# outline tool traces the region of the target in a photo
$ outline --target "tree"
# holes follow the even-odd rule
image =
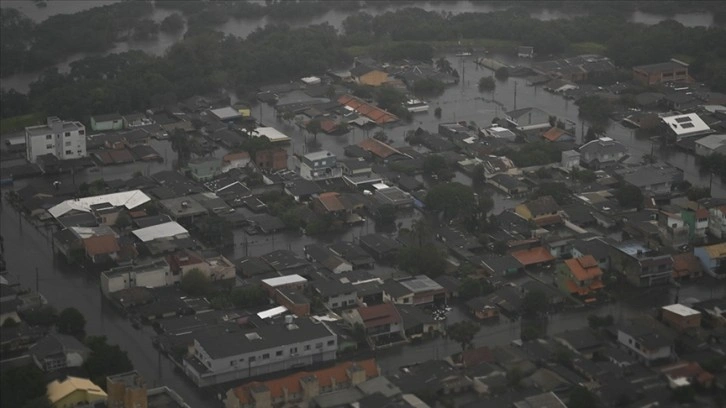
[[[441,81],[431,78],[426,78],[417,80],[413,84],[412,89],[415,95],[419,97],[432,97],[439,96],[444,93],[445,88],[445,84]]]
[[[53,306],[48,305],[45,305],[21,312],[23,319],[29,326],[51,326],[55,324],[58,318],[56,310]]]
[[[569,394],[569,399],[567,404],[568,408],[595,408],[599,406],[599,402],[595,395],[585,387],[578,385],[571,390]]]
[[[474,168],[472,174],[472,184],[474,188],[479,188],[483,187],[486,183],[486,172],[484,166],[481,164],[477,164]]]
[[[479,279],[468,277],[461,282],[459,289],[459,297],[464,300],[468,300],[476,297],[485,295],[491,293],[494,289],[490,283],[483,279]]]
[[[184,27],[184,18],[178,13],[172,13],[172,14],[163,19],[160,26],[160,31],[171,34],[180,32]]]
[[[545,312],[548,308],[548,300],[546,295],[543,291],[535,290],[530,292],[529,292],[523,297],[522,302],[522,313],[524,316],[533,317],[537,316]]]
[[[434,111],[434,116],[438,119],[440,119],[442,116],[442,111],[441,107],[436,107]]]
[[[382,205],[377,208],[375,219],[377,225],[391,225],[395,223],[396,219],[396,208],[392,205]]]
[[[196,268],[194,268],[185,273],[182,278],[180,284],[181,289],[190,296],[205,296],[211,292],[211,284],[208,277],[200,270]]]
[[[11,407],[28,408],[35,407],[36,400],[47,399],[46,394],[46,380],[43,372],[33,364],[10,368],[2,373],[0,377],[0,406],[5,407]],[[29,405],[32,401],[33,405]]]
[[[265,305],[269,303],[268,296],[264,289],[258,285],[248,285],[232,289],[230,297],[233,304],[239,308],[243,308],[261,306]]]
[[[447,219],[452,219],[460,215],[466,216],[471,214],[475,204],[475,198],[472,188],[457,182],[449,182],[436,185],[430,189],[425,198],[427,208],[435,214],[441,214]]]
[[[321,132],[322,128],[320,119],[316,118],[314,118],[307,122],[305,126],[306,131],[314,136],[314,142],[317,143],[317,134]]]
[[[474,338],[481,328],[477,323],[467,320],[453,324],[447,328],[447,335],[452,339],[460,344],[462,348],[462,351],[472,347]]]
[[[689,188],[687,192],[687,196],[689,200],[693,201],[697,201],[703,198],[711,197],[710,188],[706,186],[702,187],[694,186]]]
[[[91,336],[86,339],[86,345],[92,351],[83,366],[89,375],[89,379],[96,384],[103,386],[106,384],[106,377],[110,375],[133,370],[133,366],[126,352],[121,349],[118,345],[108,345],[106,336]]]
[[[496,88],[496,84],[494,78],[491,76],[486,76],[479,79],[478,85],[479,91],[492,91]]]
[[[626,183],[622,183],[621,186],[616,189],[614,195],[615,197],[623,208],[635,208],[640,209],[643,205],[644,197],[641,190],[637,187]]]
[[[121,212],[118,216],[114,225],[117,228],[122,230],[125,229],[131,225],[131,219],[127,212]]]
[[[496,79],[501,80],[505,80],[510,76],[509,69],[505,67],[501,67],[495,71],[495,75]]]
[[[614,323],[614,319],[612,315],[601,316],[595,315],[589,315],[588,318],[588,323],[590,328],[597,329],[610,326]]]
[[[382,142],[387,142],[388,138],[388,137],[383,129],[376,131],[373,136],[373,138]]]
[[[78,310],[74,308],[67,308],[62,310],[58,317],[56,324],[59,333],[70,335],[77,337],[82,337],[85,331],[86,320],[83,314]]]
[[[11,317],[7,317],[5,321],[3,323],[1,327],[4,328],[11,328],[15,327],[19,325],[19,322],[15,320],[15,319]]]
[[[567,204],[572,200],[571,195],[568,188],[564,183],[554,182],[544,182],[530,195],[530,199],[534,199],[545,196],[551,196],[558,204],[562,205]]]
[[[423,166],[423,170],[425,174],[429,175],[434,176],[439,180],[449,180],[454,177],[454,172],[450,169],[449,165],[444,157],[436,154],[431,154],[424,158]]]
[[[449,73],[452,71],[452,67],[450,62],[444,57],[440,57],[440,58],[436,60],[436,67],[440,72]]]
[[[177,168],[184,168],[188,162],[191,157],[191,142],[188,135],[184,130],[180,129],[175,129],[172,133],[170,137],[171,146],[173,151],[177,152]]]
[[[414,274],[422,274],[434,278],[442,274],[446,267],[446,260],[444,254],[432,243],[427,242],[419,246],[407,246],[398,251],[398,265],[401,270]]]

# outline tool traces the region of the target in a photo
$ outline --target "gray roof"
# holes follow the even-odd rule
[[[619,330],[631,336],[643,346],[648,349],[653,350],[674,345],[674,340],[670,332],[659,323],[652,319],[648,318],[637,318],[629,321],[625,324],[621,326]]]
[[[53,333],[46,336],[30,348],[29,352],[39,360],[55,355],[62,354],[67,352],[76,351],[83,353],[90,353],[90,350],[78,340],[74,337],[62,334],[57,334]]]
[[[490,178],[498,184],[508,189],[522,188],[526,188],[528,186],[516,178],[506,174],[496,174]]]
[[[683,171],[678,168],[666,165],[649,165],[645,166],[641,166],[633,169],[627,169],[616,172],[625,178],[623,179],[628,183],[634,186],[641,188],[654,185],[682,180],[683,176]]]
[[[398,282],[394,280],[386,280],[381,286],[384,291],[390,296],[394,298],[398,298],[407,295],[412,294],[412,291]]]
[[[624,145],[617,141],[610,138],[598,138],[600,139],[593,140],[583,145],[579,148],[580,153],[602,155],[608,154],[627,153],[627,149]]]
[[[325,296],[335,296],[348,293],[356,293],[356,287],[350,283],[343,283],[337,280],[316,280],[311,283],[311,285],[320,295]]]
[[[643,65],[633,67],[634,70],[638,70],[643,71],[650,73],[657,73],[667,71],[671,71],[678,70],[687,69],[687,66],[671,61],[666,62],[658,63],[653,64]]]
[[[217,331],[211,330],[195,333],[194,338],[209,355],[213,359],[220,358],[285,346],[291,344],[300,343],[322,338],[336,336],[322,323],[316,323],[308,319],[295,319],[294,323],[297,328],[289,330],[285,324],[273,324],[256,328],[233,333],[228,333],[223,330]],[[246,334],[256,333],[260,338],[251,340]]]
[[[534,218],[540,215],[547,214],[556,213],[560,208],[556,201],[550,196],[542,196],[535,199],[525,203],[527,207],[531,213]]]

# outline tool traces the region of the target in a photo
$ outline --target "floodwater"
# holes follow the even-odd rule
[[[119,0],[84,1],[80,0],[47,1],[47,8],[38,8],[32,0],[3,0],[2,7],[10,7],[18,9],[34,21],[39,22],[53,15],[74,13],[98,6],[112,4]],[[652,25],[670,18],[688,27],[700,26],[707,27],[714,25],[713,13],[702,12],[677,14],[671,17],[641,12],[633,12],[628,21]],[[153,55],[161,55],[172,45],[183,37],[183,32],[173,36],[161,33],[157,39],[143,42],[133,41],[119,42],[111,49],[102,53],[103,55],[131,50],[140,50]],[[491,12],[501,8],[485,2],[457,1],[459,2],[422,2],[415,5],[426,10],[456,14],[470,12]],[[220,31],[234,36],[245,37],[256,30],[276,21],[264,17],[253,19],[232,19],[216,28]],[[304,20],[280,21],[295,27],[327,23],[340,30],[343,21],[354,12],[342,10],[332,10],[322,15]],[[13,75],[2,79],[0,86],[6,89],[14,89],[19,92],[27,92],[29,85],[43,72],[41,71]],[[579,14],[543,8],[530,11],[531,16],[544,21],[575,17]],[[70,57],[56,65],[60,72],[68,72],[70,63],[83,58],[89,54],[77,54]],[[367,8],[365,12],[375,15],[405,7],[397,5],[386,5],[386,6]],[[155,7],[150,18],[159,21],[174,11]]]

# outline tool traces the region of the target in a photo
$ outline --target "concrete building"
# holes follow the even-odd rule
[[[61,334],[51,333],[32,346],[29,350],[29,354],[32,358],[34,363],[43,371],[48,372],[68,368],[81,367],[90,354],[90,350],[78,340],[74,337]]]
[[[159,259],[146,264],[122,266],[110,269],[101,273],[100,282],[102,292],[106,295],[125,289],[136,287],[150,287],[150,288],[167,286],[179,281],[180,277],[172,275],[169,265],[164,259]]]
[[[698,114],[693,113],[662,117],[661,119],[668,130],[669,134],[677,140],[680,140],[684,138],[707,135],[713,132],[713,131],[703,120]]]
[[[718,153],[726,155],[726,134],[714,134],[699,139],[695,141],[695,151],[696,155],[704,157],[709,156],[714,153]]]
[[[580,155],[580,164],[584,167],[592,169],[598,169],[612,165],[617,163],[627,155],[627,148],[622,144],[609,137],[603,137],[589,142],[580,147],[579,151]]]
[[[34,126],[25,128],[26,153],[26,157],[28,161],[35,163],[38,157],[47,154],[51,154],[60,160],[64,160],[81,158],[87,156],[86,145],[86,128],[79,122],[62,121],[56,117],[48,117],[45,125]]]
[[[620,243],[610,249],[610,266],[612,270],[621,272],[631,284],[637,287],[648,287],[667,283],[671,280],[673,271],[673,260],[670,254],[660,252],[652,250],[639,242],[629,241]]]
[[[672,359],[674,355],[674,341],[669,332],[657,322],[649,318],[642,318],[629,321],[618,328],[617,340],[620,346],[625,348],[628,352],[637,357],[647,364],[659,361]]]
[[[694,248],[694,254],[700,261],[706,273],[718,279],[726,279],[726,243],[720,243],[708,246]]]
[[[106,377],[107,400],[103,406],[110,408],[190,408],[177,393],[166,387],[161,387],[149,389],[145,380],[137,371],[131,371]]]
[[[306,154],[300,159],[299,168],[299,173],[301,177],[307,180],[321,180],[333,178],[337,178],[342,176],[342,168],[338,165],[336,156],[328,151],[325,150]]]
[[[637,66],[633,67],[633,79],[645,85],[654,85],[671,82],[689,82],[688,64],[672,58],[670,61],[661,63]]]
[[[124,127],[124,118],[120,114],[116,113],[110,113],[112,114],[97,115],[91,116],[91,129],[95,131],[103,131],[122,130]]]
[[[726,237],[726,204],[721,206],[715,207],[709,209],[708,222],[708,233],[719,239]]]
[[[190,355],[183,359],[183,371],[200,387],[267,374],[334,360],[337,352],[337,337],[325,324],[307,319],[293,319],[288,315],[284,323],[280,322],[245,330],[229,332],[222,330],[208,330],[195,333]]]
[[[661,308],[661,320],[667,325],[681,332],[690,329],[696,329],[700,327],[701,323],[701,313],[698,311],[686,306],[679,304],[672,304]]]
[[[320,280],[312,282],[311,286],[313,290],[314,296],[318,296],[325,306],[330,309],[335,310],[349,308],[356,306],[357,300],[357,292],[355,286],[348,282],[344,283],[337,280]]]

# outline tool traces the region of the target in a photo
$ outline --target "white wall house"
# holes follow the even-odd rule
[[[647,327],[634,325],[629,327],[618,330],[618,342],[631,353],[647,363],[672,358],[674,354],[674,347],[672,339],[662,334],[660,334],[655,330],[651,330]]]
[[[52,154],[61,160],[74,159],[87,156],[86,145],[86,132],[85,127],[79,122],[74,122],[62,121],[56,117],[48,117],[45,125],[34,126],[25,128],[26,152],[26,158],[31,162],[36,162],[38,156]]]
[[[152,263],[141,265],[133,265],[117,267],[103,272],[100,277],[100,281],[102,292],[107,295],[121,290],[136,287],[161,287],[170,285],[181,279],[180,276],[171,273],[169,264],[164,259],[160,259]]]

